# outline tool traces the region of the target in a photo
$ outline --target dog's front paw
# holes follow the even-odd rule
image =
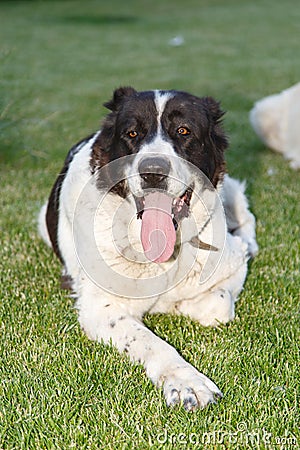
[[[216,403],[216,400],[223,396],[221,392],[215,384],[211,380],[191,366],[187,365],[188,366],[177,368],[167,375],[166,374],[163,386],[163,390],[166,400],[168,406],[174,406],[181,403],[186,411],[193,411],[198,408],[203,408],[212,403]]]

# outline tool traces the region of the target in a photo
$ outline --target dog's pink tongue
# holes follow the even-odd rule
[[[172,198],[165,194],[158,192],[148,194],[145,199],[144,211],[142,217],[141,240],[145,255],[150,261],[158,263],[167,261],[172,256],[176,239],[176,234],[171,215],[172,207]]]

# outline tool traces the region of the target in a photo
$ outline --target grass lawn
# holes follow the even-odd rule
[[[254,101],[298,82],[300,73],[299,0],[185,0],[162,0],[10,1],[0,1],[0,181],[1,185],[0,308],[0,449],[92,449],[203,448],[215,449],[258,448],[300,448],[299,419],[299,262],[300,174],[290,170],[286,161],[260,144],[249,125],[248,113]],[[145,321],[153,331],[176,347],[185,358],[214,380],[224,393],[224,400],[206,409],[190,415],[182,409],[167,409],[161,392],[154,388],[139,365],[133,366],[113,348],[89,341],[80,330],[71,299],[59,287],[60,264],[39,239],[36,232],[36,214],[47,195],[69,147],[97,127],[106,110],[100,104],[109,99],[114,88],[130,84],[139,89],[172,88],[190,91],[197,95],[211,95],[219,99],[227,112],[225,124],[231,143],[227,156],[228,168],[232,175],[247,180],[247,190],[252,209],[257,216],[260,253],[251,264],[246,284],[237,306],[237,317],[232,324],[214,329],[206,329],[184,317],[146,316]],[[177,35],[184,38],[183,46],[173,47],[168,42]]]

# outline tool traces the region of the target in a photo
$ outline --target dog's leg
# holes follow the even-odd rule
[[[226,279],[221,281],[212,288],[206,292],[201,294],[193,299],[187,300],[177,303],[176,308],[177,313],[183,314],[197,321],[204,326],[217,326],[220,324],[225,324],[234,319],[235,313],[235,303],[239,294],[242,289],[246,275],[247,268],[245,264],[236,269],[235,273],[230,276]]]
[[[256,255],[258,251],[258,246],[256,242],[255,221],[255,217],[249,210],[248,202],[244,192],[245,190],[245,183],[242,183],[226,175],[222,187],[222,192],[221,194],[228,228],[231,233],[236,236],[240,236],[244,242],[246,242],[248,246],[248,254],[252,257]]]
[[[199,322],[204,326],[216,326],[221,323],[224,324],[234,319],[235,303],[243,287],[247,272],[247,245],[239,236],[232,236],[229,232],[227,235],[225,245],[222,252],[222,256],[218,263],[216,270],[206,282],[208,287],[207,290],[203,290],[204,285],[199,281],[197,295],[197,285],[194,286],[194,290],[193,297],[183,299],[177,302],[176,307],[176,312],[186,315]]]
[[[224,324],[234,319],[234,307],[235,303],[234,299],[229,291],[222,288],[218,288],[199,296],[196,300],[187,300],[182,302],[177,305],[177,312],[185,315],[207,327],[214,327],[222,323]]]
[[[195,300],[189,300],[183,301],[177,305],[176,309],[178,313],[183,314],[197,321],[204,326],[217,326],[222,323],[222,325],[234,319],[235,311],[235,301],[230,291],[222,288],[217,288],[202,295],[201,295]]]
[[[127,352],[131,360],[143,364],[147,374],[156,386],[162,387],[167,404],[171,406],[182,403],[186,410],[193,410],[199,407],[203,408],[210,403],[214,403],[218,397],[223,396],[215,384],[183,359],[174,348],[154,334],[143,324],[141,320],[130,315],[125,308],[118,304],[107,293],[105,298],[88,298],[83,295],[79,300],[79,322],[89,337],[94,340],[114,343],[120,352]]]

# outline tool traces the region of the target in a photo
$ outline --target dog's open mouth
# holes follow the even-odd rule
[[[150,261],[158,263],[165,262],[169,260],[173,253],[176,240],[176,230],[180,221],[189,215],[189,208],[193,190],[189,188],[179,197],[173,198],[166,193],[161,191],[151,191],[144,197],[135,197],[137,212],[137,218],[142,219],[141,240],[145,255]]]

